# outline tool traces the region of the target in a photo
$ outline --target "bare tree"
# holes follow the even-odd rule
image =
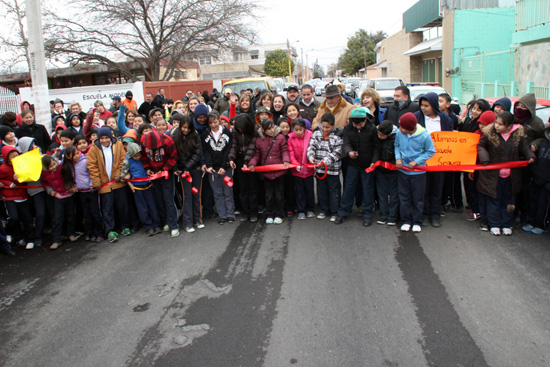
[[[57,17],[55,24],[56,37],[47,43],[47,49],[50,54],[74,65],[80,62],[104,64],[119,71],[133,80],[137,80],[136,76],[121,60],[137,64],[148,80],[169,80],[174,74],[180,63],[186,56],[211,53],[216,55],[218,48],[235,46],[254,39],[253,28],[246,23],[254,18],[254,13],[257,7],[252,0],[134,0],[130,1],[110,0],[77,0],[73,3],[77,16],[71,17]],[[161,64],[166,68],[161,76]]]
[[[3,49],[4,66],[10,70],[18,64],[25,62],[30,71],[30,59],[27,50],[28,41],[27,39],[25,23],[25,17],[24,0],[0,0],[0,5],[3,9],[3,13],[6,14],[5,25],[7,28],[12,30],[12,32],[2,32],[0,35],[0,40]]]

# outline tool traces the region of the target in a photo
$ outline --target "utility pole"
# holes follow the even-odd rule
[[[292,82],[292,76],[291,63],[290,48],[290,44],[288,39],[287,38],[287,43],[288,59],[289,77],[289,82]]]
[[[302,85],[303,83],[306,79],[304,79],[305,77],[304,71],[304,67],[303,50],[303,46],[301,49],[301,69],[302,81]]]
[[[364,62],[364,70],[363,79],[366,74],[367,70],[367,65],[366,50],[365,39],[363,34],[362,38],[363,44]]]
[[[40,0],[26,0],[27,23],[28,31],[28,53],[30,57],[30,71],[32,83],[31,93],[33,102],[35,107],[36,122],[46,127],[49,132],[51,129],[51,124],[47,75],[45,63],[45,55],[41,14],[40,5]]]

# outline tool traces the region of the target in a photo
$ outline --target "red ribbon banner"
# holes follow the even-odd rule
[[[408,167],[403,167],[403,170],[407,171],[426,172],[457,171],[480,170],[491,170],[507,168],[513,168],[524,167],[528,165],[528,161],[513,161],[511,162],[507,162],[484,165],[451,165],[429,166],[418,166],[413,169],[409,169]],[[368,173],[373,172],[375,168],[379,166],[391,170],[398,170],[395,164],[387,162],[381,161],[377,161],[372,168],[367,168],[365,171]]]
[[[325,162],[322,161],[318,164],[289,164],[286,168],[284,164],[278,164],[266,165],[254,167],[254,172],[267,172],[276,171],[295,168],[297,167],[301,167],[316,168],[322,165],[324,166],[324,175],[320,177],[316,176],[320,179],[324,179],[327,175],[327,166]],[[244,172],[253,172],[247,168],[243,167],[240,169]]]

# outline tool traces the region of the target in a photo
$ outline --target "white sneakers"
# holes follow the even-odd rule
[[[413,224],[412,231],[416,233],[417,233],[421,232],[422,228],[420,225],[415,224],[414,226]]]
[[[411,230],[411,225],[409,224],[403,224],[400,229],[403,232],[407,232]],[[412,231],[416,233],[422,232],[421,231],[422,229],[420,225],[415,224],[415,225],[412,226]]]

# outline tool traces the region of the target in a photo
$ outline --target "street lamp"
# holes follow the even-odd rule
[[[288,59],[289,77],[289,82],[292,82],[292,76],[291,59],[291,52],[290,54],[291,48],[290,43],[288,37],[287,40],[287,47]],[[300,40],[296,40],[295,43],[298,43],[299,41]]]

